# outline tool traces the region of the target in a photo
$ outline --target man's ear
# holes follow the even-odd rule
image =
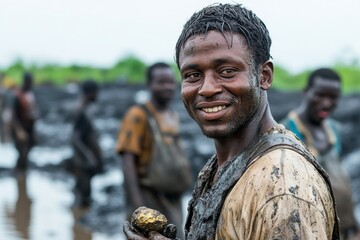
[[[269,60],[264,63],[263,63],[261,67],[260,80],[260,85],[261,89],[266,90],[267,90],[271,87],[273,79],[274,70],[273,63],[273,62]]]

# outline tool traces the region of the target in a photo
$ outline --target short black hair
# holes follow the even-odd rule
[[[94,80],[88,79],[84,81],[81,85],[82,92],[85,94],[97,92],[99,87],[98,86],[98,85]]]
[[[176,44],[176,51],[175,56],[177,64],[179,68],[179,56],[181,47],[183,47],[186,41],[192,36],[201,34],[205,35],[210,31],[214,30],[223,34],[227,32],[235,34],[240,34],[244,36],[250,49],[251,55],[256,67],[260,66],[263,63],[271,58],[270,51],[271,43],[271,39],[265,24],[251,11],[247,9],[240,4],[215,4],[204,8],[198,12],[194,13],[184,26],[183,30]],[[232,42],[228,44],[231,46]]]
[[[329,68],[319,68],[310,73],[309,77],[308,78],[307,84],[305,88],[305,90],[307,90],[311,88],[313,86],[316,79],[319,78],[330,80],[338,81],[340,84],[341,80],[341,79],[338,73],[335,71]]]
[[[23,82],[33,81],[33,77],[32,73],[31,73],[27,71],[23,73]]]
[[[172,67],[168,64],[163,62],[159,62],[155,63],[151,65],[147,68],[147,78],[146,82],[148,85],[152,82],[153,78],[153,72],[155,69],[162,68],[170,68]]]

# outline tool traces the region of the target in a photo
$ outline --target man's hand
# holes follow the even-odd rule
[[[146,239],[153,240],[171,240],[171,239],[164,236],[157,232],[153,231],[152,230],[149,234],[149,237],[146,237],[142,234],[138,232],[131,228],[131,226],[129,222],[125,221],[123,226],[123,230],[126,237],[126,239],[131,240],[148,240]]]

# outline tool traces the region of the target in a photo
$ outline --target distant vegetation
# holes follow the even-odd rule
[[[306,83],[307,79],[309,75],[312,70],[308,70],[301,72],[297,74],[293,74],[289,73],[286,69],[279,66],[275,66],[275,72],[274,76],[273,87],[280,90],[291,91],[297,91],[303,89]],[[338,72],[342,79],[342,89],[344,93],[349,93],[360,92],[360,66],[340,64],[335,65],[331,67]]]
[[[22,74],[26,69],[34,74],[37,84],[47,84],[62,85],[69,82],[80,82],[86,79],[93,79],[101,83],[114,82],[120,82],[132,84],[143,84],[145,79],[146,65],[142,60],[134,56],[127,56],[114,65],[108,68],[101,68],[90,66],[78,65],[62,66],[53,64],[41,65],[32,64],[28,65],[19,60],[7,68],[0,69],[0,73],[4,74],[4,78],[3,85],[20,84]],[[305,84],[308,75],[310,71],[305,71],[295,74],[291,73],[281,66],[276,66],[273,87],[280,90],[289,91],[297,91],[302,89]],[[360,92],[360,66],[357,64],[337,64],[332,66],[341,76],[343,80],[343,90],[345,93]],[[178,79],[180,78],[175,63],[170,63],[177,72]]]

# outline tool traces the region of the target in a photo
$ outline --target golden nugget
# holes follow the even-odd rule
[[[148,233],[152,231],[163,232],[168,222],[167,218],[162,214],[159,211],[145,207],[140,207],[134,211],[131,217],[131,225],[138,230],[142,231],[143,233],[147,235]]]

